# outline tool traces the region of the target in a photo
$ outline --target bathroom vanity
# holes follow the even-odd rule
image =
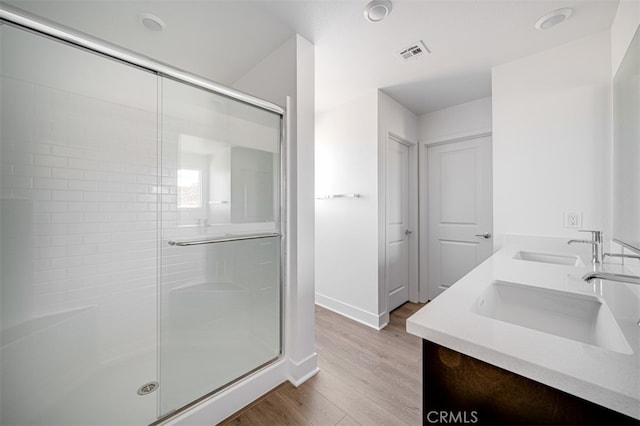
[[[407,331],[423,339],[423,423],[524,424],[640,424],[640,286],[603,280],[583,281],[583,275],[594,270],[588,248],[566,245],[567,239],[523,237],[508,237],[504,247],[407,320]],[[606,272],[631,274],[636,272],[621,264],[607,263],[597,267]]]

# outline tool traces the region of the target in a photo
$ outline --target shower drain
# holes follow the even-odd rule
[[[145,395],[149,394],[153,392],[158,388],[159,384],[158,382],[150,382],[141,386],[137,391],[138,395]]]

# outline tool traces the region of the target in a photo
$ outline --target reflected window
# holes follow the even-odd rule
[[[188,169],[179,169],[177,175],[178,197],[178,208],[202,208],[202,179],[200,170]]]

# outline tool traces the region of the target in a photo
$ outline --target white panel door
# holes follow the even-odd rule
[[[491,136],[486,136],[469,140],[427,147],[428,167],[428,267],[429,299],[433,299],[492,254],[492,178],[491,155]]]
[[[409,227],[409,146],[388,137],[386,157],[386,272],[385,278],[388,297],[388,312],[407,302],[409,298],[409,286],[410,282],[409,265],[409,235],[411,231]]]

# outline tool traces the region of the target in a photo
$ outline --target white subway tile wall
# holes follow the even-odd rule
[[[14,200],[26,201],[32,208],[18,219],[32,227],[31,238],[22,238],[13,244],[30,245],[31,283],[20,283],[30,290],[23,301],[18,318],[2,318],[13,323],[93,305],[99,305],[97,331],[102,361],[122,355],[123,344],[131,351],[146,349],[155,342],[157,267],[158,185],[158,136],[157,113],[3,76],[1,173],[2,177],[2,205],[9,205]],[[127,326],[127,336],[119,335],[118,321],[130,321],[132,325],[148,323],[149,327]],[[130,310],[110,308],[114,305],[130,305]],[[4,246],[3,253],[13,248]],[[164,191],[173,191],[165,186]]]

